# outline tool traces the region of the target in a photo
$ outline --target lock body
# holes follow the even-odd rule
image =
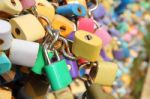
[[[11,46],[11,45],[13,38],[11,34],[11,26],[7,21],[1,20],[0,21],[0,30],[1,28],[0,33],[0,49],[4,50],[8,50]]]
[[[10,71],[11,67],[11,63],[7,56],[6,57],[5,53],[1,52],[0,55],[0,75]]]
[[[72,52],[78,57],[86,59],[90,61],[96,61],[98,59],[100,51],[102,46],[102,42],[101,39],[100,39],[96,36],[88,32],[81,30],[77,31],[76,30],[74,41],[72,47]]]
[[[50,65],[44,67],[46,73],[49,81],[51,85],[52,90],[56,91],[67,87],[72,81],[72,80],[71,76],[67,67],[67,65],[65,61],[66,60],[63,60],[53,63]]]
[[[0,88],[0,99],[11,99],[12,98],[12,94],[11,90],[6,88],[6,91],[5,88]]]
[[[79,4],[66,4],[68,5],[59,6],[56,10],[57,13],[62,15],[69,16],[73,16],[71,15],[78,16],[85,16],[86,14],[86,9],[84,8],[85,7]]]
[[[35,0],[20,0],[21,3],[24,10],[27,9],[29,9],[33,7],[34,5],[35,7],[35,2],[36,4]]]
[[[38,55],[39,45],[38,43],[26,41],[17,39],[13,39],[11,48],[10,49],[10,53],[9,57],[12,63],[18,65],[30,67],[33,67],[36,61],[36,59]]]
[[[69,20],[66,18],[60,15],[55,15],[55,16],[52,22],[52,26],[55,30],[56,29],[60,30],[60,35],[64,36],[62,37],[67,37],[70,33],[74,31],[74,23]]]
[[[96,83],[102,85],[112,85],[114,80],[115,80],[116,75],[118,68],[116,64],[111,62],[105,62],[99,61],[98,63],[98,67],[96,68],[93,67],[93,68],[90,73],[90,74],[93,79],[95,84]]]
[[[44,37],[45,35],[45,31],[43,27],[36,17],[30,14],[25,15],[21,16],[14,18],[13,17],[10,21],[12,28],[12,32],[15,38],[26,40],[31,41],[35,41],[40,39]]]
[[[23,9],[21,4],[19,0],[14,0],[14,2],[11,2],[11,0],[1,0],[0,3],[0,11],[2,11],[8,13],[12,15],[19,14],[22,10]]]
[[[43,5],[46,3],[42,4],[44,3],[38,3],[36,7],[36,10],[38,14],[46,17],[50,20],[51,23],[53,19],[55,14],[55,10],[53,6],[51,4],[47,5]],[[44,19],[43,22],[44,24]],[[45,22],[45,24],[46,24],[46,23]]]
[[[99,20],[99,19],[103,18],[106,13],[106,11],[102,4],[99,4],[97,8],[92,12],[93,15],[95,20]]]
[[[103,28],[99,28],[99,30],[98,28],[94,34],[98,36],[98,37],[102,39],[103,43],[103,46],[106,46],[111,42],[112,38],[110,34]]]
[[[82,30],[87,31],[93,33],[95,29],[94,28],[94,24],[95,24],[93,20],[94,19],[86,18],[81,18],[83,17],[79,18],[78,23],[78,30]]]

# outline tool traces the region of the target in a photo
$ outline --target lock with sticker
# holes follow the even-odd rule
[[[9,57],[13,65],[14,64],[23,66],[32,67],[33,67],[36,61],[37,55],[38,57],[39,44],[35,42],[26,41],[17,39],[13,39],[11,49],[10,47],[10,52]]]
[[[23,9],[21,4],[19,0],[0,0],[0,11],[8,13],[12,15],[15,15],[21,13],[22,9]]]
[[[80,19],[79,17],[78,24],[78,28],[77,26],[78,30],[82,30],[87,31],[93,33],[95,30],[94,25],[95,27],[95,24],[93,20],[94,19],[82,17]]]
[[[0,75],[1,75],[10,71],[11,67],[11,62],[10,61],[4,52],[0,52]]]
[[[24,10],[29,9],[35,6],[36,2],[35,0],[20,0],[21,3]]]
[[[0,49],[3,50],[8,50],[11,46],[11,45],[13,38],[11,32],[11,26],[9,22],[2,20],[0,20]]]
[[[79,17],[80,16],[84,17],[86,14],[86,9],[84,8],[85,7],[80,4],[73,3],[75,4],[70,4],[64,5],[57,7],[56,12],[56,13],[67,16],[72,16],[73,15]]]
[[[117,64],[110,62],[103,62],[98,60],[98,65],[96,67],[92,67],[91,72],[90,70],[90,75],[94,83],[96,83],[102,85],[108,85],[108,86],[113,84],[114,79],[115,81],[116,74],[118,69]]]
[[[75,29],[74,25],[75,24],[66,18],[60,15],[55,15],[55,16],[52,22],[52,27],[57,30],[60,30],[60,35],[64,36],[62,37],[67,37],[73,30],[74,32],[74,27]]]
[[[26,14],[28,15],[24,15],[16,17],[11,19],[10,21],[12,28],[12,32],[15,38],[26,40],[31,41],[35,41],[40,39],[44,37],[45,35],[45,31],[43,27],[37,18],[31,14]]]
[[[56,50],[54,50],[54,52],[56,56],[57,61],[52,63],[51,62],[48,57],[47,51],[45,48],[44,51],[46,59],[48,65],[45,66],[44,69],[48,78],[49,82],[51,85],[52,90],[56,91],[59,90],[60,90],[67,87],[72,81],[71,75],[70,74],[65,60],[63,59],[64,60],[60,60],[60,58]]]
[[[96,36],[86,31],[80,30],[78,31],[76,31],[74,41],[72,46],[72,50],[73,54],[79,58],[83,58],[93,62],[93,61],[97,61],[97,60],[99,56],[100,51],[102,47],[102,40],[100,39]]]

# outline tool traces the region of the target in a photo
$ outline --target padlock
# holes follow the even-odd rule
[[[106,13],[106,11],[102,4],[99,4],[97,8],[93,11],[92,12],[93,16],[95,20],[99,20],[103,18]]]
[[[87,10],[87,7],[86,0],[66,0],[67,4],[73,3],[71,4],[75,3],[78,3],[85,7]]]
[[[39,48],[38,55],[36,59],[35,65],[33,66],[31,70],[33,71],[31,72],[33,72],[40,75],[42,74],[42,71],[44,67],[46,64],[45,59],[44,61],[43,48],[41,45]],[[53,57],[54,53],[50,52],[48,52],[49,59],[51,59]]]
[[[38,57],[39,44],[35,42],[31,42],[17,39],[13,39],[11,49],[10,47],[10,52],[9,57],[13,65],[14,64],[23,66],[32,67],[33,67],[36,61],[37,55]]]
[[[115,59],[120,60],[124,58],[123,50],[121,48],[117,50],[115,50],[114,49],[113,54],[115,58]]]
[[[23,9],[21,4],[19,0],[0,0],[0,11],[2,11],[10,14],[13,15],[19,14],[22,10]]]
[[[3,50],[7,50],[11,47],[11,43],[13,39],[12,35],[11,34],[11,26],[7,21],[1,20],[0,21],[0,49]]]
[[[111,60],[115,59],[114,58],[113,53],[113,46],[112,48],[111,44],[108,45],[103,48],[103,49],[107,57]]]
[[[46,0],[36,0],[36,6],[41,5],[48,7],[50,7],[51,9],[52,5],[52,4]]]
[[[84,17],[86,14],[86,9],[84,8],[85,7],[80,4],[68,4],[66,5],[65,5],[57,7],[56,12],[58,14],[64,15],[67,16],[72,16],[72,15],[80,17],[78,16],[80,16]]]
[[[54,18],[55,12],[55,10],[54,8],[49,2],[49,6],[46,2],[46,4],[42,2],[38,2],[40,3],[37,3],[36,10],[38,14],[46,17],[50,20],[51,23]]]
[[[112,39],[111,35],[103,28],[100,28],[96,30],[94,34],[98,36],[98,37],[102,39],[103,43],[103,47],[107,46],[111,41]]]
[[[67,67],[66,61],[63,59],[64,60],[60,60],[59,55],[58,55],[56,50],[54,51],[56,56],[57,60],[56,62],[52,63],[51,62],[48,58],[48,54],[46,49],[44,49],[44,51],[47,61],[48,65],[44,67],[44,69],[48,78],[49,82],[51,85],[52,90],[56,91],[59,90],[60,90],[67,87],[72,81],[72,80],[71,76]]]
[[[90,75],[93,80],[93,82],[101,85],[108,85],[108,86],[113,84],[114,79],[115,81],[116,74],[118,69],[117,64],[110,62],[103,62],[98,60],[98,66],[96,67],[92,67],[91,72],[90,70]]]
[[[27,83],[25,84],[24,89],[25,90],[23,90],[25,95],[29,97],[32,97],[28,99],[44,99],[49,87],[49,84],[46,78],[46,76],[42,75],[39,76],[39,75],[30,74],[29,77],[30,77]],[[20,99],[22,99],[21,97]]]
[[[74,80],[70,85],[70,88],[72,92],[72,94],[76,97],[81,97],[82,95],[86,90],[86,88],[83,81],[81,79],[77,78],[75,79]]]
[[[10,61],[4,52],[0,52],[0,75],[10,71],[11,67],[11,62]]]
[[[86,31],[80,30],[78,31],[76,31],[74,41],[72,47],[72,51],[75,55],[76,56],[80,58],[82,58],[86,59],[90,61],[97,61],[98,57],[99,59],[99,55],[102,45],[102,40],[96,36]]]
[[[111,61],[111,59],[109,59],[106,55],[105,51],[102,49],[100,53],[100,55],[104,61]]]
[[[35,6],[36,3],[35,0],[20,0],[21,3],[24,10],[29,9]]]
[[[123,36],[123,39],[127,42],[131,42],[132,38],[132,37],[129,33],[125,33]]]
[[[70,68],[70,73],[73,79],[79,77],[79,73],[78,66],[76,60],[70,60],[66,58],[67,59],[65,59],[67,64],[71,69]]]
[[[83,98],[81,99],[116,99],[112,96],[110,96],[110,95],[103,92],[101,86],[98,84],[93,83],[95,84],[86,84],[86,83],[85,81],[87,91],[86,91],[84,95],[83,93]]]
[[[95,26],[94,20],[90,18],[81,17],[80,19],[79,17],[78,24],[78,30],[82,30],[87,31],[93,33],[95,30],[94,26]]]
[[[64,36],[62,37],[67,37],[70,33],[74,31],[74,23],[69,20],[66,18],[60,15],[55,15],[55,16],[52,22],[52,27],[57,30],[57,29],[60,30],[60,35]]]
[[[10,22],[12,26],[12,32],[15,38],[26,40],[31,41],[35,41],[40,39],[44,37],[45,35],[45,31],[43,27],[39,21],[36,17],[30,14],[26,14],[28,15],[24,15],[14,18],[11,19]]]
[[[67,37],[67,39],[68,39],[73,41],[74,39],[75,31],[71,32]]]
[[[12,99],[12,93],[11,89],[10,89],[6,87],[0,87],[0,99]]]

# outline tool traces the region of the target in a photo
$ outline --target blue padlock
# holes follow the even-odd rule
[[[10,71],[11,67],[11,63],[9,59],[8,58],[5,53],[1,52],[0,53],[0,75],[5,73],[9,71]]]
[[[86,15],[86,11],[85,7],[80,4],[68,4],[66,5],[60,6],[56,9],[56,13],[66,16],[73,16],[71,15],[78,16],[85,16]]]

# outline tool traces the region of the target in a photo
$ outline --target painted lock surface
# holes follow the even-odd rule
[[[0,52],[0,75],[10,71],[11,67],[11,63],[7,56],[4,54],[6,53]]]
[[[12,28],[12,32],[15,38],[26,40],[31,41],[35,41],[40,39],[44,37],[45,35],[45,31],[43,27],[36,17],[31,14],[26,14],[28,15],[24,15],[16,17],[11,19],[10,21]]]
[[[0,49],[3,50],[8,50],[11,46],[11,45],[13,38],[11,34],[11,26],[9,22],[2,20],[0,20]]]
[[[92,69],[90,74],[94,81],[94,83],[96,83],[102,85],[112,85],[114,80],[115,80],[116,74],[118,69],[117,64],[110,62],[105,62],[99,61],[98,63],[98,67],[97,68],[93,68],[93,71]]]
[[[102,45],[102,40],[100,39],[96,36],[88,32],[81,30],[77,31],[76,30],[74,41],[72,48],[72,52],[78,57],[84,58],[90,61],[96,61],[98,59],[99,55]]]
[[[14,0],[14,2],[11,2],[11,0],[0,0],[0,11],[2,11],[8,13],[12,15],[19,14],[22,10],[23,9],[21,4],[19,0]]]
[[[60,30],[61,33],[60,34],[65,37],[67,37],[70,33],[74,31],[74,23],[69,20],[66,18],[60,15],[55,15],[55,16],[52,22],[52,26],[55,30],[56,29]]]
[[[36,3],[35,0],[20,0],[21,3],[24,10],[27,9],[29,9],[33,7],[33,5],[34,7]]]

